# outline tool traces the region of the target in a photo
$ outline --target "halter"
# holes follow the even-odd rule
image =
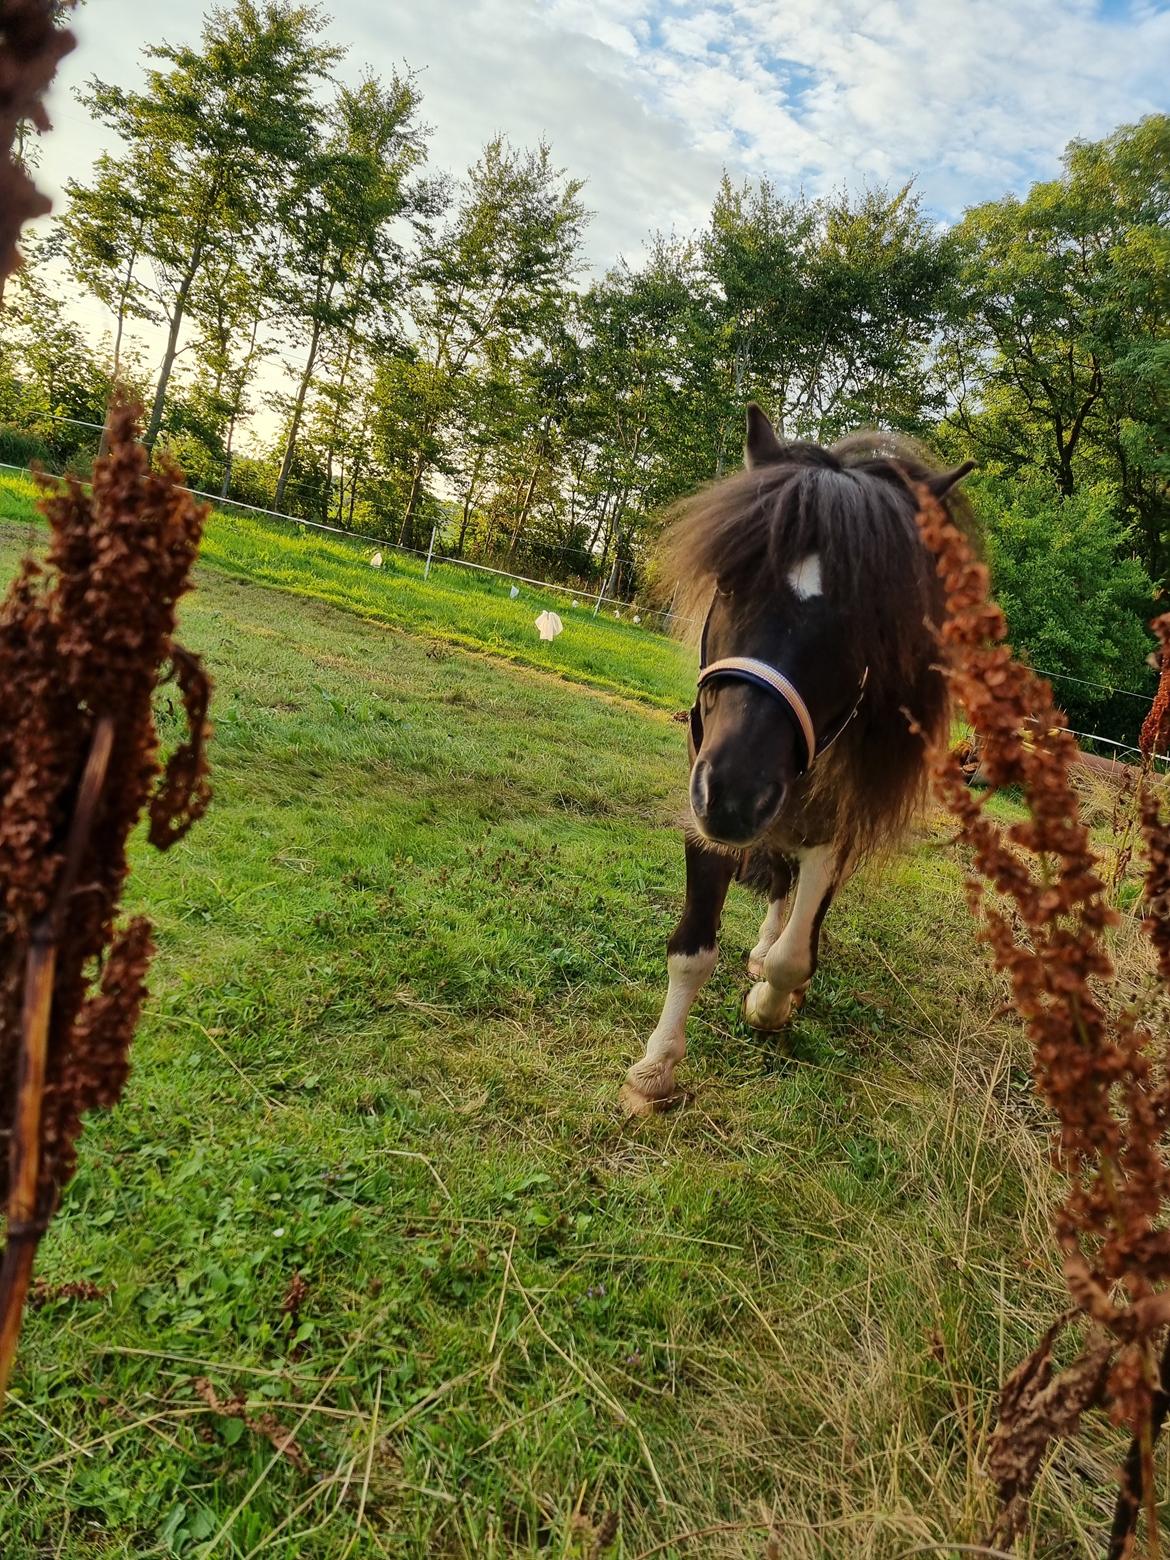
[[[690,713],[690,728],[696,752],[702,745],[702,725],[698,693],[708,682],[723,679],[747,682],[773,695],[791,712],[803,738],[805,757],[800,773],[806,773],[817,758],[835,742],[856,716],[863,701],[869,673],[868,664],[863,670],[856,699],[852,707],[833,732],[821,742],[817,741],[814,723],[807,704],[795,683],[782,671],[766,662],[752,657],[732,656],[707,664],[707,641],[710,616],[709,612],[702,631],[696,700]]]

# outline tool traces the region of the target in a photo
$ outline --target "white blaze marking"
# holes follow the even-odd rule
[[[822,582],[819,556],[814,553],[809,555],[791,569],[788,574],[789,583],[800,600],[822,595]]]

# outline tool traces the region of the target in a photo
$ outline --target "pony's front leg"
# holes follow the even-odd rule
[[[744,1016],[751,1027],[771,1032],[785,1026],[816,969],[821,925],[836,892],[846,875],[833,846],[815,846],[800,854],[796,891],[792,910],[785,928],[766,953],[762,962],[763,979],[751,987],[744,1001]]]
[[[748,972],[754,980],[764,979],[764,959],[782,933],[785,924],[788,899],[792,888],[793,872],[788,860],[780,856],[773,856],[769,862],[770,874],[767,911],[759,932],[757,942],[748,955]]]
[[[644,1057],[630,1069],[621,1092],[622,1105],[632,1114],[645,1114],[665,1108],[676,1099],[675,1069],[686,1053],[685,1024],[697,994],[713,972],[718,958],[717,935],[728,887],[739,866],[739,858],[711,850],[689,837],[686,842],[686,898],[682,917],[667,945],[668,990],[658,1025],[648,1041]]]

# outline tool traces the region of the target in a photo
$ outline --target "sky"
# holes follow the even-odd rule
[[[354,79],[365,68],[387,73],[405,63],[419,71],[434,168],[459,173],[499,130],[521,145],[548,138],[559,163],[586,183],[588,267],[600,272],[622,255],[635,262],[650,230],[690,231],[702,223],[724,167],[736,178],[766,175],[786,194],[915,181],[926,206],[940,221],[953,221],[965,207],[1054,175],[1070,138],[1096,138],[1151,111],[1170,109],[1170,0],[709,0],[326,0],[330,37],[349,48],[341,72]],[[83,177],[103,141],[71,94],[90,75],[132,86],[141,80],[138,50],[148,42],[197,40],[204,0],[89,0],[75,20],[81,46],[64,64],[51,103],[56,129],[46,144],[42,173],[51,193],[70,176]]]

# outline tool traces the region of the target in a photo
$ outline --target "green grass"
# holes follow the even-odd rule
[[[255,1556],[319,1559],[586,1555],[604,1513],[618,1518],[610,1556],[762,1556],[769,1527],[784,1558],[897,1557],[920,1544],[977,1540],[992,1506],[980,1465],[1000,1377],[1063,1305],[1047,1224],[1046,1137],[1016,1042],[996,1017],[1002,996],[973,947],[954,849],[933,824],[900,860],[853,883],[827,927],[823,966],[784,1056],[736,1016],[760,907],[735,892],[724,924],[725,959],[693,1018],[686,1108],[632,1125],[617,1110],[616,1088],[657,1017],[664,941],[680,902],[683,863],[675,826],[686,762],[683,730],[663,713],[450,645],[458,636],[519,661],[541,653],[496,629],[498,596],[375,574],[320,542],[274,540],[217,520],[183,632],[216,673],[215,805],[168,857],[137,848],[128,902],[155,918],[161,953],[124,1103],[88,1124],[78,1173],[41,1251],[42,1278],[98,1284],[99,1300],[56,1299],[28,1317],[12,1398],[0,1424],[0,1528],[7,1557]],[[1034,1533],[1020,1553],[1055,1560],[1101,1553],[1114,1440],[1083,1444],[1044,1478]],[[677,653],[662,640],[611,624],[558,640],[559,670],[668,707],[687,701]],[[27,535],[19,492],[0,484],[0,580],[10,575]],[[261,1415],[296,1433],[304,1466],[275,1453]],[[224,1401],[242,1393],[253,1427],[211,1408],[199,1377]],[[322,594],[356,599],[356,613],[308,598],[319,568]],[[284,1308],[295,1274],[308,1286],[295,1315]]]
[[[593,600],[565,591],[521,585],[517,599],[510,598],[511,581],[449,563],[437,563],[424,581],[424,559],[282,521],[257,517],[242,511],[216,512],[208,523],[202,551],[203,561],[219,570],[299,596],[335,603],[363,617],[523,664],[672,711],[689,705],[692,697],[693,660],[677,643],[646,625],[634,625],[628,612],[618,621],[607,608],[593,618]],[[39,523],[35,508],[36,487],[28,478],[0,471],[0,517]],[[545,607],[559,612],[566,631],[553,642],[541,643],[533,621]],[[382,568],[373,568],[368,560],[382,552]]]

